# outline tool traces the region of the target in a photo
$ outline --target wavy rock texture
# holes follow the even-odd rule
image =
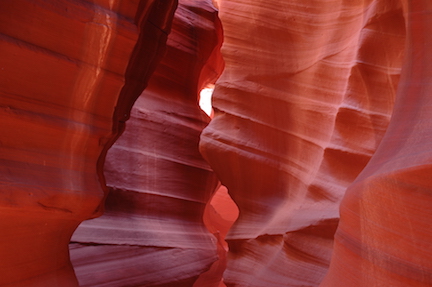
[[[215,118],[201,136],[200,150],[240,208],[240,216],[227,236],[230,251],[227,259],[224,237],[235,215],[226,194],[219,193],[208,203],[219,181],[198,152],[199,134],[209,120],[197,107],[197,91],[215,80],[223,66],[218,52],[223,31],[210,0],[181,0],[166,54],[145,92],[141,93],[163,54],[177,0],[16,0],[0,2],[0,287],[79,286],[223,286],[220,279],[224,267],[226,286],[432,286],[431,185],[430,118],[432,104],[430,99],[432,2],[425,0],[253,0],[216,0],[225,32],[223,52],[227,66],[214,91]],[[110,193],[106,198],[106,215],[80,225],[68,249],[68,241],[81,221],[101,215],[107,191],[103,170],[106,152],[123,130],[133,104],[140,94],[126,131],[109,153],[105,168]],[[76,270],[70,264],[69,250]],[[403,66],[398,93],[396,89]]]
[[[432,286],[432,211],[430,207],[432,200],[431,188],[432,184],[432,152],[430,147],[432,124],[431,117],[432,113],[431,84],[432,70],[429,64],[432,60],[432,53],[429,47],[432,43],[432,38],[428,28],[432,26],[432,6],[430,1],[404,1],[407,24],[407,36],[408,42],[402,77],[397,96],[394,113],[386,134],[379,148],[365,169],[348,190],[341,206],[341,221],[335,236],[335,248],[329,272],[321,286]]]
[[[318,286],[328,269],[333,243],[333,235],[338,223],[338,206],[347,187],[364,168],[380,142],[389,122],[401,69],[405,39],[405,27],[401,4],[397,1],[263,1],[226,1],[219,1],[220,17],[224,27],[225,40],[222,50],[227,67],[215,87],[214,98],[215,117],[202,134],[200,146],[202,152],[239,207],[240,215],[227,237],[230,249],[227,269],[224,276],[227,286]],[[333,283],[329,286],[350,286]]]
[[[199,109],[197,96],[202,87],[215,81],[223,67],[220,52],[222,32],[217,13],[210,1],[181,0],[179,4],[168,40],[166,53],[151,79],[148,86],[136,102],[124,133],[108,152],[105,168],[105,174],[110,191],[106,201],[105,214],[99,218],[85,222],[75,232],[71,246],[71,258],[81,286],[191,286],[217,259],[217,240],[206,228],[203,222],[204,210],[219,183],[216,177],[198,151],[199,135],[210,119]],[[212,276],[201,280],[203,286],[218,286],[222,271],[216,267],[218,276]]]
[[[123,121],[127,119],[130,105],[142,91],[163,49],[175,6],[173,1],[67,1],[18,0],[0,2],[0,182],[1,189],[0,198],[0,286],[78,286],[69,258],[68,243],[75,228],[82,220],[100,215],[100,204],[105,195],[102,168],[104,154],[121,129]]]

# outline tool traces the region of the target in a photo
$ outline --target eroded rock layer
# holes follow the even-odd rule
[[[198,151],[199,135],[210,119],[200,110],[197,99],[199,92],[206,84],[214,82],[223,67],[220,52],[222,32],[217,13],[210,1],[181,0],[176,12],[171,33],[168,38],[166,54],[157,68],[146,89],[135,103],[124,133],[108,152],[105,168],[105,174],[110,191],[106,201],[105,214],[99,218],[85,222],[75,232],[71,246],[71,257],[81,286],[191,286],[217,259],[217,240],[206,228],[203,222],[204,210],[218,184],[218,180]],[[211,277],[212,282],[204,282],[205,286],[218,286],[222,274],[219,269],[219,278]]]
[[[69,260],[68,243],[73,231],[82,220],[100,215],[100,203],[105,195],[102,167],[105,152],[120,131],[123,121],[127,119],[131,104],[141,92],[163,50],[175,6],[175,1],[60,1],[19,0],[0,2],[0,216],[0,286],[77,286],[77,282]],[[139,68],[134,65],[138,58],[140,63]]]
[[[407,38],[408,42],[403,71],[391,122],[379,148],[367,166],[347,191],[346,195],[341,204],[341,221],[335,236],[335,247],[329,272],[321,286],[432,286],[432,212],[431,208],[432,196],[431,192],[432,180],[432,149],[430,148],[432,124],[431,118],[432,112],[431,84],[432,70],[429,64],[432,60],[432,53],[429,47],[432,43],[432,39],[429,29],[432,25],[432,6],[430,1],[404,1],[407,24]]]
[[[364,168],[380,142],[389,122],[401,69],[405,39],[404,18],[400,1],[249,1],[219,1],[220,17],[224,27],[225,40],[222,50],[227,67],[215,87],[214,98],[215,117],[201,136],[201,151],[239,207],[240,215],[227,237],[230,248],[225,280],[228,286],[318,286],[327,271],[333,244],[333,235],[338,223],[338,207],[346,188]]]

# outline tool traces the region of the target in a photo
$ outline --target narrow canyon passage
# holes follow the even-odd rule
[[[212,266],[215,274],[208,274],[202,286],[219,286],[224,268],[224,264],[218,264],[218,257],[225,257],[226,250],[220,247],[217,239],[206,227],[203,220],[204,212],[219,184],[217,177],[199,153],[198,146],[200,133],[211,119],[198,107],[198,99],[201,89],[215,82],[224,67],[220,51],[223,36],[217,12],[210,1],[198,1],[180,0],[174,16],[171,31],[168,37],[165,53],[149,81],[146,88],[134,104],[124,132],[108,152],[104,168],[104,172],[109,192],[105,204],[104,214],[99,218],[83,222],[75,232],[70,245],[71,258],[80,286],[192,286],[196,280]]]
[[[432,2],[425,0],[178,0],[13,0],[0,3],[0,287],[146,286],[151,287],[317,287],[432,286],[431,141],[431,50]],[[213,87],[212,108],[203,111],[199,108],[200,90]]]

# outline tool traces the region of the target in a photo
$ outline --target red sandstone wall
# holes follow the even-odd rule
[[[363,169],[379,144],[389,122],[398,83],[405,42],[405,28],[401,4],[396,1],[228,1],[220,0],[219,5],[220,15],[224,28],[225,40],[222,50],[227,66],[216,85],[214,96],[215,117],[201,135],[201,150],[240,209],[240,217],[226,237],[230,247],[227,269],[223,277],[228,286],[318,286],[327,271],[333,246],[333,235],[338,223],[340,202],[347,187]]]
[[[217,0],[226,37],[223,51],[227,68],[215,87],[215,119],[200,138],[202,152],[240,208],[240,217],[228,235],[230,249],[225,279],[227,286],[427,286],[432,286],[430,187],[429,117],[430,111],[430,35],[432,4],[427,0],[282,1],[272,0],[239,1]],[[0,286],[78,286],[68,255],[67,243],[80,221],[101,214],[101,200],[105,196],[102,169],[106,152],[123,128],[133,102],[144,88],[163,49],[176,1],[41,1],[18,0],[0,2],[0,226]],[[112,191],[107,200],[105,216],[84,224],[75,235],[71,250],[77,274],[82,286],[140,284],[155,286],[191,286],[197,277],[196,286],[217,286],[223,261],[216,262],[216,243],[203,226],[202,215],[217,182],[197,151],[198,134],[208,120],[196,107],[197,90],[215,77],[221,67],[216,50],[221,29],[209,1],[183,1],[165,59],[135,107],[128,130],[110,152],[106,168],[107,181]],[[333,235],[339,220],[339,205],[341,216],[334,243]],[[220,226],[208,224],[216,235]],[[395,110],[387,130],[395,98]],[[212,265],[214,273],[202,273]],[[403,74],[396,94],[401,67]]]
[[[143,89],[163,49],[175,6],[175,1],[41,1],[18,0],[0,2],[0,216],[0,286],[77,286],[77,282],[69,260],[68,242],[76,226],[83,220],[100,214],[100,204],[106,192],[101,168],[104,160],[104,154],[121,130],[122,123],[128,116],[130,106]]]
[[[381,144],[366,168],[349,188],[341,205],[341,221],[335,236],[335,247],[329,272],[321,286],[432,286],[432,236],[430,231],[432,227],[431,192],[432,180],[431,123],[432,105],[430,81],[432,74],[429,64],[432,60],[432,53],[429,47],[432,43],[429,27],[432,27],[432,5],[430,1],[404,1],[405,13],[407,21],[407,47],[402,76],[397,95],[393,116],[385,136]]]
[[[152,76],[148,86],[135,103],[124,133],[108,152],[105,167],[105,174],[110,191],[106,201],[106,211],[100,218],[84,222],[75,233],[70,246],[73,265],[81,286],[191,286],[217,259],[217,240],[205,227],[203,221],[204,210],[218,184],[218,180],[198,151],[199,135],[210,119],[198,107],[198,93],[204,86],[215,81],[223,66],[219,50],[222,39],[222,32],[217,13],[210,1],[180,0],[173,22],[172,31],[168,38],[166,54]],[[218,286],[224,270],[219,268],[214,275],[201,280],[203,286]]]

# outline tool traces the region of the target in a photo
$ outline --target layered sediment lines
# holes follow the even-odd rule
[[[431,189],[432,181],[431,125],[432,101],[430,95],[432,90],[431,81],[432,71],[428,63],[432,62],[432,54],[429,48],[432,43],[432,38],[428,30],[432,23],[432,7],[430,1],[404,1],[407,24],[407,50],[393,116],[385,136],[375,154],[367,166],[347,191],[346,195],[341,204],[341,221],[335,236],[335,247],[329,271],[321,286],[432,286],[432,233],[432,212],[430,206],[432,199]]]
[[[337,287],[392,286],[432,286],[431,184],[431,88],[432,5],[430,0],[253,0],[213,0],[220,10],[221,23],[211,0],[181,0],[177,10],[177,0],[13,0],[0,3],[0,287],[75,286],[222,287],[222,272],[226,286],[256,287],[307,286]],[[197,106],[199,90],[214,82],[224,68],[221,56],[222,24],[225,32],[223,50],[226,67],[214,90],[214,120],[207,126],[210,120]],[[236,208],[222,186],[226,186],[241,214],[232,228]],[[208,204],[217,188],[219,192]]]
[[[222,32],[217,12],[209,0],[198,1],[185,0],[180,2],[173,21],[172,31],[167,42],[166,54],[152,76],[148,86],[135,103],[123,134],[108,152],[105,167],[105,175],[110,191],[106,201],[104,216],[84,222],[75,233],[70,246],[73,265],[81,286],[192,286],[199,276],[208,270],[217,259],[217,238],[208,231],[203,222],[204,210],[220,182],[198,151],[199,135],[210,119],[198,106],[199,91],[209,83],[213,83],[221,72],[223,65],[220,53]],[[201,281],[204,286],[218,286],[223,270],[216,268],[217,275]]]
[[[142,91],[163,49],[175,6],[173,1],[99,1],[95,3],[84,1],[38,1],[19,0],[0,2],[0,192],[0,286],[79,286],[69,261],[68,245],[72,232],[81,221],[100,214],[102,200],[105,195],[102,166],[105,153],[121,129],[121,123],[128,117],[130,105]],[[138,68],[133,64],[138,60],[147,64]]]
[[[214,98],[215,117],[202,134],[200,146],[203,155],[213,168],[239,208],[240,215],[227,237],[230,249],[227,269],[223,278],[228,286],[318,286],[328,269],[333,243],[333,235],[337,226],[339,204],[347,186],[354,180],[367,163],[381,141],[390,119],[404,54],[405,25],[401,4],[397,1],[225,1],[219,1],[220,17],[224,27],[225,40],[222,51],[227,66],[215,87]]]

